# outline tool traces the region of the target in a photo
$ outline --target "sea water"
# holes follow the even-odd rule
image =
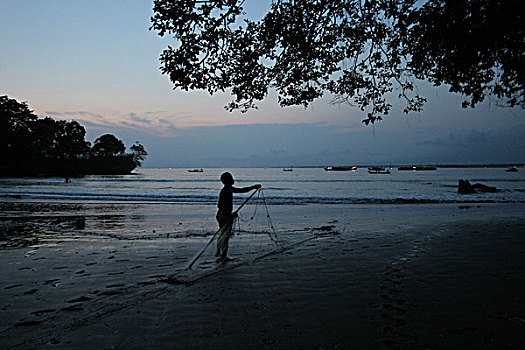
[[[283,247],[292,248],[286,255],[305,248],[316,258],[319,253],[313,246],[323,247],[325,254],[332,254],[331,245],[348,240],[350,250],[365,252],[371,239],[394,236],[397,243],[416,233],[421,240],[442,235],[452,235],[462,230],[450,230],[451,224],[483,220],[497,222],[504,216],[513,220],[522,216],[525,199],[525,168],[511,174],[500,168],[439,168],[435,171],[399,171],[393,168],[390,174],[369,174],[365,167],[354,171],[329,172],[319,168],[295,168],[291,171],[275,168],[205,169],[201,172],[190,172],[186,169],[137,169],[132,175],[114,176],[86,176],[72,179],[67,184],[63,178],[0,178],[0,256],[2,263],[0,289],[12,305],[26,305],[27,298],[46,302],[39,309],[59,310],[81,295],[89,295],[95,304],[108,302],[102,293],[95,296],[94,290],[111,294],[141,291],[148,284],[157,285],[158,280],[180,273],[198,253],[204,251],[191,273],[201,273],[220,268],[215,259],[215,243],[212,238],[218,227],[215,217],[218,194],[222,186],[219,179],[222,172],[231,171],[239,187],[262,183],[268,208],[260,202],[259,193],[244,208],[234,226],[235,235],[230,242],[229,256],[241,262],[252,262]],[[459,195],[456,190],[459,178],[496,187],[498,192]],[[16,320],[33,319],[35,309],[17,307],[4,310],[6,317],[0,319],[0,327],[7,327]],[[246,193],[234,195],[236,208],[247,197]],[[11,286],[19,286],[32,291],[30,296]],[[409,260],[418,251],[412,251],[402,256]],[[327,243],[316,243],[316,238],[327,239]],[[376,259],[376,252],[371,252],[367,259]],[[274,242],[271,237],[277,237],[279,244]],[[278,254],[270,259],[281,259]]]
[[[61,178],[8,178],[0,179],[0,197],[9,198],[13,196],[30,201],[48,201],[94,203],[100,202],[133,203],[179,203],[212,204],[216,203],[221,185],[219,178],[222,172],[229,171],[233,174],[239,187],[259,183],[263,185],[268,205],[341,204],[385,204],[478,203],[525,203],[525,169],[521,169],[517,172],[506,172],[504,168],[439,168],[434,171],[399,171],[394,168],[390,174],[369,174],[366,168],[359,168],[355,171],[326,171],[322,168],[295,168],[291,171],[285,171],[281,168],[239,168],[229,169],[207,168],[200,172],[190,172],[186,169],[177,168],[151,169],[136,169],[133,174],[109,176],[86,176],[72,179],[68,184]],[[481,193],[462,195],[457,193],[458,179],[467,179],[472,183],[480,183],[498,188],[496,193]],[[243,200],[244,195],[238,195],[236,199],[237,204]]]

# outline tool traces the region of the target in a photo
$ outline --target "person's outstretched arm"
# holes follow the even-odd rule
[[[244,193],[248,192],[252,190],[258,189],[262,187],[260,184],[256,184],[251,186],[246,187],[242,187],[238,188],[239,187],[233,187],[232,185],[232,192],[237,193]]]

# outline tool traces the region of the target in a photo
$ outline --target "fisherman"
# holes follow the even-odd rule
[[[215,255],[218,261],[226,262],[232,260],[227,257],[229,239],[232,234],[233,221],[237,217],[237,213],[233,213],[233,193],[245,193],[255,189],[260,189],[261,185],[257,184],[247,187],[238,188],[233,186],[234,184],[234,179],[231,173],[225,171],[220,178],[224,186],[219,193],[218,210],[216,217],[221,231],[217,241],[217,250]]]

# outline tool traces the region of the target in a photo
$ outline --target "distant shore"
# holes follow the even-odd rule
[[[30,178],[71,177],[69,178],[82,177],[92,175],[131,175],[140,173],[140,169],[135,166],[129,156],[118,159],[121,164],[120,166],[114,165],[115,161],[111,159],[102,161],[98,160],[90,162],[90,165],[82,165],[80,170],[71,172],[69,175],[65,176],[66,171],[62,170],[65,166],[61,165],[52,170],[53,166],[48,164],[46,170],[35,171],[2,171],[0,168],[0,178]],[[525,167],[525,163],[520,163],[493,164],[451,164],[417,163],[383,164],[376,163],[364,165],[362,164],[345,164],[342,166],[354,166],[358,168],[364,168],[381,166],[382,167],[398,168],[418,166],[430,166],[438,168],[444,168],[459,169],[464,168],[468,169],[475,168],[508,168],[515,167],[519,169]],[[285,166],[270,166],[246,167],[249,168],[268,168],[272,169],[279,168],[293,170],[293,168],[300,169],[315,169],[327,167],[327,165],[317,166],[319,165],[303,165],[293,166],[287,165]],[[146,165],[142,169],[192,169],[194,168],[181,166],[173,167],[151,167]],[[216,167],[199,167],[200,172],[205,172],[205,169],[219,169]]]
[[[367,164],[341,163],[337,162],[323,165],[297,165],[289,166],[291,165],[269,166],[264,166],[246,167],[249,168],[317,168],[322,168],[331,165],[352,166],[356,166],[359,168],[365,168],[379,166],[388,166],[394,168],[411,166],[425,166],[430,165],[439,168],[507,168],[512,167],[525,168],[525,162],[505,163],[489,163],[485,164],[481,163],[477,164],[443,164],[427,162],[413,163],[401,163],[397,164],[379,163]],[[143,169],[161,169],[165,168],[176,169],[192,169],[196,167],[187,167],[181,166],[169,167],[165,166],[161,167],[146,166]],[[218,169],[214,166],[210,167],[199,165],[199,169],[204,169],[208,168],[213,169]],[[244,167],[236,167],[240,169]]]
[[[423,166],[430,165],[434,166],[438,168],[507,168],[515,166],[519,168],[525,168],[525,162],[518,162],[514,163],[494,164],[450,164],[428,163],[412,163],[386,164],[380,164],[378,163],[362,165],[364,164],[344,164],[349,165],[356,166],[360,168],[365,168],[379,166],[387,166],[394,168],[412,166]],[[327,165],[321,166],[293,166],[293,168],[322,168]],[[273,166],[268,168],[277,168],[290,167],[288,166]],[[339,163],[336,164],[339,165]]]

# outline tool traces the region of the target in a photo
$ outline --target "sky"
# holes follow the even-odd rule
[[[211,96],[205,92],[173,90],[171,81],[159,71],[159,56],[166,47],[175,43],[172,38],[161,38],[151,30],[152,1],[132,0],[97,1],[0,0],[0,94],[26,103],[39,116],[78,121],[86,128],[88,140],[93,141],[102,134],[113,133],[129,146],[139,140],[149,153],[143,167],[236,167],[417,164],[525,163],[525,111],[517,108],[499,108],[490,100],[473,109],[461,109],[461,96],[449,93],[445,87],[435,88],[422,82],[418,87],[429,100],[422,112],[406,115],[397,107],[386,120],[367,127],[361,121],[365,117],[358,109],[347,105],[332,105],[330,96],[323,97],[308,107],[279,107],[274,93],[248,113],[228,112],[223,107],[232,99],[228,93]],[[246,0],[245,10],[255,19],[263,14],[268,3],[258,0]]]

